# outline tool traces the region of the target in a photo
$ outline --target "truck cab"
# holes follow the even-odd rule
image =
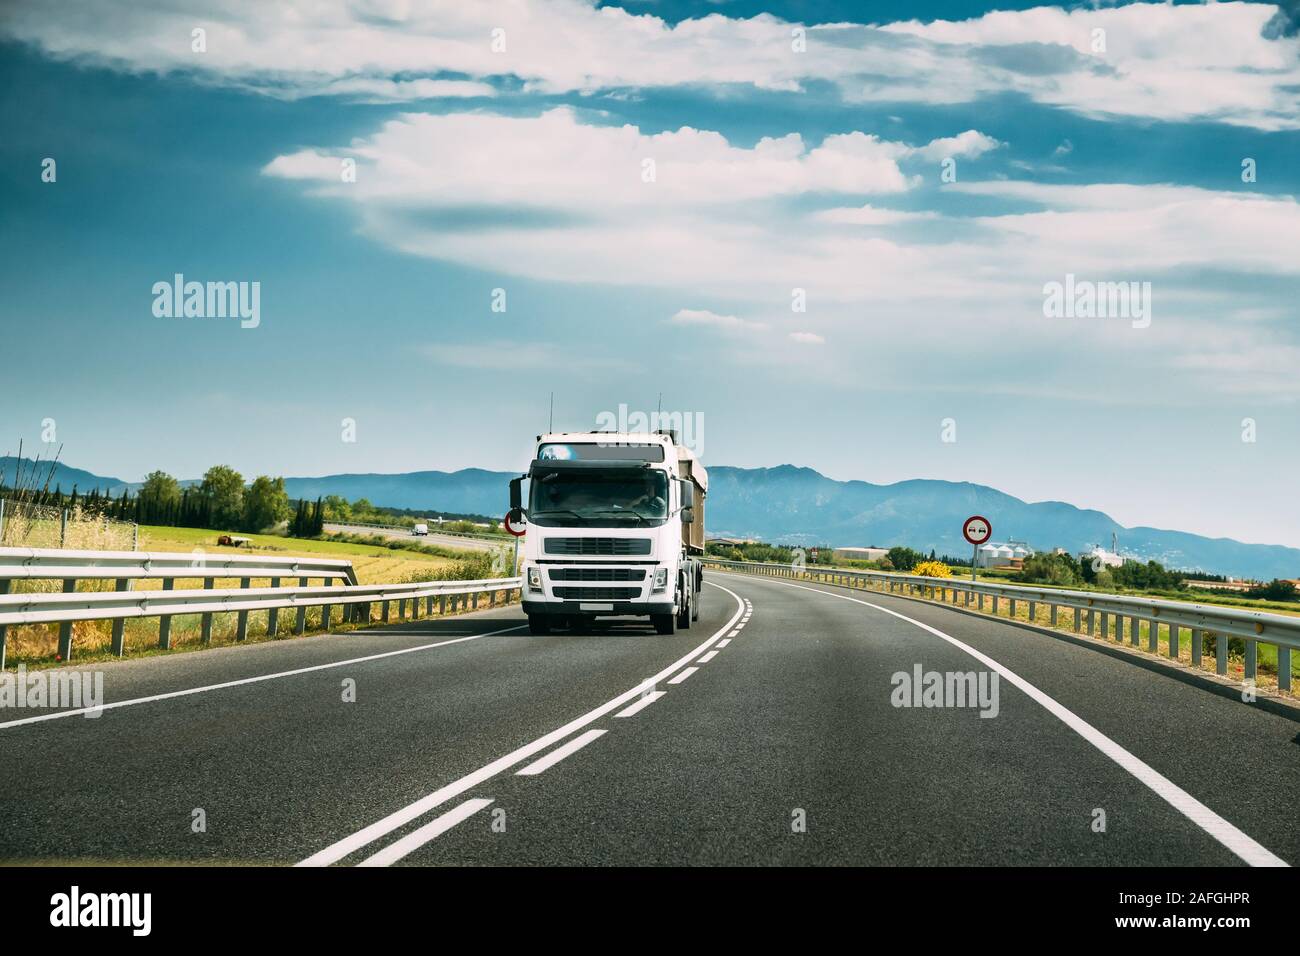
[[[704,533],[703,509],[708,474],[689,449],[678,444],[672,432],[637,433],[585,432],[541,434],[528,473],[511,481],[511,524],[527,518],[523,560],[523,607],[533,634],[545,634],[555,627],[584,629],[598,618],[630,615],[648,617],[659,634],[670,634],[699,618]]]

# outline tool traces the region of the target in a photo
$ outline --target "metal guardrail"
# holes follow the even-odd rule
[[[937,578],[885,572],[741,562],[706,557],[705,565],[767,576],[809,580],[858,588],[876,587],[885,592],[900,592],[940,602],[985,610],[986,600],[991,600],[991,613],[998,614],[1002,600],[1007,602],[1009,615],[1015,617],[1019,601],[1027,604],[1029,621],[1035,620],[1039,604],[1048,606],[1050,626],[1057,626],[1060,609],[1073,611],[1073,631],[1124,639],[1127,626],[1129,644],[1140,645],[1140,621],[1147,624],[1148,651],[1157,653],[1161,626],[1167,628],[1169,657],[1178,658],[1182,631],[1190,631],[1192,664],[1200,667],[1205,636],[1241,638],[1244,642],[1244,676],[1248,681],[1257,679],[1258,643],[1277,647],[1279,689],[1291,690],[1291,649],[1300,648],[1300,617],[1170,600],[976,581],[959,578]],[[1216,672],[1226,676],[1228,641],[1215,640]]]
[[[122,551],[95,551],[25,548],[0,548],[0,581],[17,579],[121,579],[263,577],[303,577],[342,580],[354,585],[357,581],[350,560],[213,553],[200,550],[189,553]]]
[[[438,597],[441,613],[468,605],[477,609],[479,594],[486,594],[494,605],[498,595],[521,589],[521,577],[459,581],[435,581],[379,585],[359,585],[350,560],[247,555],[77,551],[54,549],[0,548],[0,669],[5,665],[7,627],[14,625],[59,623],[59,655],[65,662],[72,657],[72,623],[85,620],[113,620],[111,652],[119,657],[123,652],[126,619],[159,616],[159,648],[170,648],[170,617],[177,614],[201,614],[201,640],[211,642],[213,614],[231,612],[237,615],[236,641],[246,640],[248,612],[268,610],[268,635],[276,636],[279,609],[296,609],[295,633],[304,633],[308,607],[323,607],[322,628],[329,630],[334,605],[343,607],[342,622],[370,621],[370,604],[382,602],[381,621],[388,622],[391,602],[397,602],[399,617],[405,620],[408,603],[413,617],[420,617],[419,601],[424,598],[426,614],[433,614],[433,600]],[[62,580],[62,591],[12,591],[13,580]],[[116,580],[115,591],[77,592],[76,583],[80,580]],[[131,583],[140,579],[162,579],[161,590],[132,591]],[[174,590],[175,579],[203,579],[202,589]],[[238,578],[240,588],[215,588],[217,578]],[[270,579],[271,587],[249,587],[253,579]],[[281,578],[296,578],[296,585],[280,587]],[[310,586],[311,579],[321,579],[322,585]]]

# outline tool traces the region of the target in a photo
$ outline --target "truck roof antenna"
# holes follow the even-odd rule
[[[548,423],[548,433],[553,433],[553,421],[554,399],[553,390],[550,394],[550,411]]]

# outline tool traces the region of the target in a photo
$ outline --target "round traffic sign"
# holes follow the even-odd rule
[[[984,516],[975,515],[965,520],[963,527],[963,534],[966,540],[974,545],[978,545],[987,541],[991,536],[991,524]]]
[[[510,534],[517,537],[521,537],[525,535],[527,529],[523,528],[517,530],[512,526],[509,513],[508,512],[504,519],[503,525],[505,530]]]

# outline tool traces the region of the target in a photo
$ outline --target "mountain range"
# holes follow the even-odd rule
[[[984,485],[919,478],[885,485],[829,479],[811,468],[784,465],[768,468],[710,467],[707,523],[709,536],[752,538],[779,543],[842,546],[906,546],[964,557],[970,547],[960,535],[963,519],[977,513],[991,520],[995,541],[1018,540],[1040,550],[1061,546],[1075,553],[1098,544],[1109,547],[1114,534],[1125,556],[1157,560],[1169,567],[1263,579],[1300,577],[1300,549],[1242,542],[1150,527],[1124,527],[1105,514],[1056,501],[1027,502]],[[366,499],[380,506],[487,515],[503,514],[508,498],[507,482],[516,473],[472,468],[453,472],[427,471],[393,474],[347,474],[285,478],[289,497],[313,499],[327,495]],[[67,492],[75,485],[82,494],[96,487],[118,496],[125,487],[136,491],[140,485],[58,464],[52,482]],[[0,458],[2,475],[13,477],[16,458]]]

